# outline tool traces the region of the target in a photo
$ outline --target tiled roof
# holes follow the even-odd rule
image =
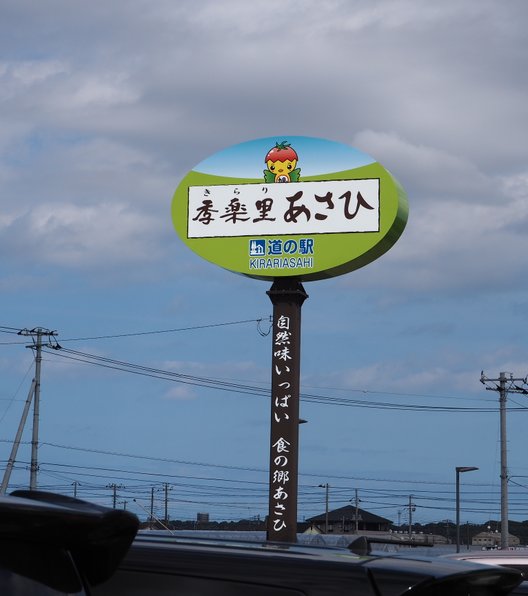
[[[337,509],[328,512],[328,518],[329,522],[342,522],[344,517],[346,521],[355,521],[356,507],[350,505]],[[358,508],[358,521],[365,523],[392,523],[392,521],[364,510]],[[323,513],[307,519],[308,522],[324,522],[327,514]]]

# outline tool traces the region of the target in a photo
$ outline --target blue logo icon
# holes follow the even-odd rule
[[[266,253],[266,247],[265,240],[252,239],[249,243],[249,255],[254,257],[259,256],[264,256]]]

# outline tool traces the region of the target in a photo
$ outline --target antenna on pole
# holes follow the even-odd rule
[[[507,393],[517,393],[528,395],[528,390],[524,387],[517,385],[518,382],[527,385],[527,377],[523,378],[514,378],[512,373],[500,372],[499,378],[495,379],[487,378],[482,370],[481,375],[480,382],[486,386],[486,390],[495,391],[499,392],[500,432],[501,470],[500,476],[501,482],[501,549],[507,549],[509,545],[508,495],[507,441],[506,412]]]

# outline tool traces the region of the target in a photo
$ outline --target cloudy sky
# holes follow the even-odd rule
[[[0,459],[7,461],[35,368],[31,338],[15,335],[20,329],[55,329],[62,350],[46,350],[43,356],[39,440],[39,486],[111,504],[111,484],[119,484],[118,501],[143,516],[154,487],[158,513],[165,483],[170,487],[170,517],[193,520],[197,512],[209,512],[214,520],[267,515],[270,354],[268,283],[236,276],[197,257],[177,238],[170,217],[171,198],[182,177],[203,159],[231,145],[262,137],[312,136],[347,144],[373,156],[396,176],[407,191],[411,213],[403,236],[386,255],[365,268],[332,280],[307,283],[302,326],[301,418],[299,518],[323,512],[325,492],[317,485],[329,483],[331,508],[347,505],[358,489],[362,507],[397,522],[407,520],[409,494],[417,508],[412,517],[419,522],[454,519],[455,466],[477,466],[480,470],[464,476],[462,520],[481,522],[499,518],[500,466],[498,396],[479,382],[482,369],[492,379],[504,371],[522,379],[528,372],[527,346],[528,152],[527,2],[523,0],[340,0],[291,2],[226,0],[94,2],[3,0],[0,23],[0,294]],[[528,465],[525,460],[527,396],[508,394],[508,445],[511,519],[528,520]],[[10,487],[27,485],[32,421],[28,419]],[[234,383],[254,388],[248,394],[235,389]]]

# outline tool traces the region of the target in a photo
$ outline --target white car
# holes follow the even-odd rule
[[[515,548],[511,549],[497,549],[477,551],[468,551],[461,553],[443,555],[441,558],[453,559],[493,566],[506,567],[520,571],[525,579],[511,592],[512,596],[528,596],[528,548]]]
[[[528,581],[528,548],[515,548],[511,549],[498,549],[475,551],[466,551],[454,554],[443,555],[442,558],[462,560],[490,565],[496,565],[516,569],[521,571],[525,577],[525,581]]]

